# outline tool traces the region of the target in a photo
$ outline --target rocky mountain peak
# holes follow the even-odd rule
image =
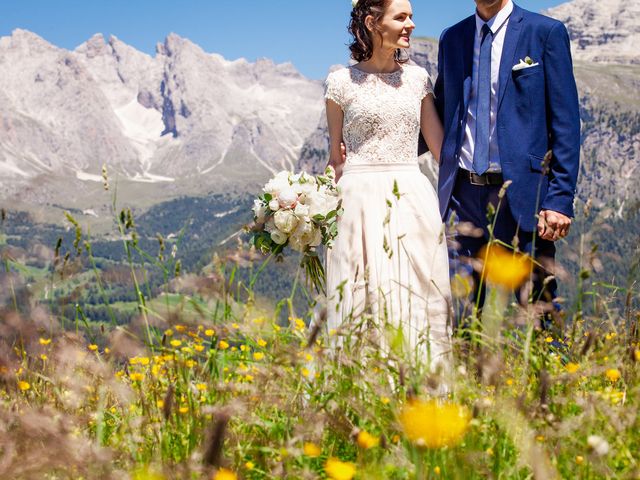
[[[640,41],[640,0],[600,0],[596,2],[589,0],[574,0],[543,12],[547,15],[562,21],[567,27],[571,38],[574,57],[578,60],[606,63],[633,64],[640,64],[640,54],[637,46]]]

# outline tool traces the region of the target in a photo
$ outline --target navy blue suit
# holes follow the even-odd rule
[[[553,257],[556,251],[553,243],[536,237],[537,214],[543,209],[556,211],[571,217],[579,167],[580,133],[579,102],[573,71],[568,33],[562,22],[524,10],[515,4],[507,26],[499,71],[496,131],[502,173],[505,181],[511,181],[497,219],[495,236],[510,244],[517,235],[520,249],[537,256]],[[465,128],[465,122],[472,81],[475,16],[471,16],[444,31],[440,38],[437,81],[435,87],[436,104],[444,129],[438,190],[441,214],[446,219],[454,210],[461,221],[468,221],[485,230],[485,239],[458,236],[459,256],[474,256],[488,238],[486,210],[488,203],[496,204],[499,188],[462,184],[458,175],[459,155]],[[512,67],[527,56],[540,65],[513,72]],[[543,171],[543,158],[550,149],[553,154],[549,166]],[[546,288],[552,298],[555,294],[555,282]],[[538,285],[542,290],[542,278]]]

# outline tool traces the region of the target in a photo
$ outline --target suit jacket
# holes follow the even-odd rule
[[[536,216],[541,209],[550,209],[572,217],[580,154],[580,125],[578,96],[573,71],[568,32],[562,23],[548,17],[530,12],[515,5],[507,26],[500,66],[496,132],[502,170],[504,179],[512,182],[507,190],[508,202],[514,217],[524,231],[533,231],[537,223]],[[437,108],[444,127],[444,139],[442,148],[438,190],[442,216],[446,216],[458,169],[458,157],[464,133],[467,108],[471,89],[475,22],[474,15],[443,31],[439,44],[438,77],[434,88]],[[512,67],[527,56],[540,65],[513,72]],[[550,149],[553,154],[547,169],[542,167],[543,158]]]

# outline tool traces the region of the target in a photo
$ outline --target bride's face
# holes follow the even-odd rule
[[[410,37],[416,25],[412,21],[413,12],[409,0],[391,0],[384,13],[377,27],[379,35],[373,35],[378,47],[386,49],[410,48]]]

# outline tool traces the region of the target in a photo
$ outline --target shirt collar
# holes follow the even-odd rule
[[[513,1],[509,0],[509,2],[493,17],[486,22],[479,16],[476,9],[475,17],[476,23],[476,34],[481,35],[482,28],[485,23],[487,23],[491,30],[494,35],[496,34],[505,23],[513,11],[514,7]]]

